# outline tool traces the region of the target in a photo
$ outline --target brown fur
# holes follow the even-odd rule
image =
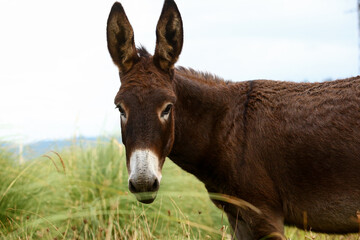
[[[356,221],[356,211],[360,209],[360,176],[357,171],[360,167],[360,77],[323,83],[294,83],[259,80],[251,82],[243,82],[226,86],[220,83],[207,84],[197,80],[197,75],[190,79],[176,78],[176,89],[181,89],[178,93],[175,137],[175,142],[169,158],[204,182],[209,192],[222,193],[240,198],[259,208],[265,215],[253,216],[253,212],[240,209],[240,216],[247,222],[254,222],[253,232],[262,232],[254,238],[262,237],[267,233],[283,231],[282,221],[303,228],[305,211],[307,215],[307,227],[315,231],[338,233],[355,232],[359,230]],[[236,218],[237,210],[226,205],[225,212]],[[179,94],[185,98],[180,100]],[[198,84],[199,88],[193,87]]]
[[[258,239],[268,236],[275,238],[283,238],[283,223],[317,231],[331,233],[345,233],[356,232],[360,229],[356,219],[356,213],[360,208],[360,77],[321,83],[296,83],[276,81],[260,80],[235,83],[225,81],[213,75],[180,67],[174,70],[173,66],[181,50],[177,42],[163,40],[156,43],[164,45],[156,49],[178,49],[175,54],[166,55],[172,59],[164,58],[170,66],[165,68],[158,64],[159,52],[153,57],[143,49],[138,50],[139,59],[132,63],[132,68],[126,73],[120,71],[122,85],[115,99],[115,105],[125,105],[129,115],[126,124],[122,123],[122,134],[127,154],[140,147],[149,147],[157,153],[161,161],[160,169],[167,156],[183,169],[193,174],[204,183],[209,192],[224,194],[244,200],[259,209],[261,213],[229,203],[225,200],[213,200],[217,204],[223,206],[238,239]],[[162,125],[155,113],[165,102],[174,102],[169,121]],[[166,0],[161,22],[166,25],[169,19],[163,16],[180,16],[173,0]],[[182,23],[181,27],[170,25],[180,31],[182,40]]]

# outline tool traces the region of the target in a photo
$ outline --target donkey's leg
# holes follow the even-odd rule
[[[233,231],[232,239],[243,240],[252,240],[253,238],[252,232],[251,231],[247,224],[242,220],[229,214],[227,214],[228,219]]]
[[[278,240],[282,240],[286,239],[283,233],[283,229],[284,227],[282,218],[275,214],[271,214],[265,210],[260,214],[255,213],[250,210],[240,210],[238,215],[227,213],[228,219],[234,232],[234,234],[237,240],[242,240],[246,239],[254,240],[265,239]]]
[[[259,209],[262,210],[262,214],[254,214],[254,212],[248,213],[250,214],[245,214],[244,218],[246,222],[248,222],[249,227],[254,237],[253,239],[258,239],[285,240],[286,238],[284,235],[284,229],[283,218],[278,216],[279,214],[270,213],[264,209]]]

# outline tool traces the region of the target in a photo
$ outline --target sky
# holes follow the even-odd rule
[[[120,86],[118,72],[108,53],[106,43],[106,23],[109,12],[114,1],[76,0],[0,0],[0,140],[23,142],[31,142],[46,139],[62,139],[80,135],[85,136],[93,136],[120,133],[119,114],[112,102]],[[224,1],[206,0],[178,0],[177,4],[182,16],[184,27],[184,46],[177,64],[198,70],[211,72],[228,80],[239,81],[254,79],[267,79],[293,81],[307,81],[311,82],[350,77],[357,75],[359,70],[356,0],[228,0]],[[122,3],[135,33],[135,44],[145,46],[151,53],[155,50],[155,28],[163,5],[163,0],[123,0]]]

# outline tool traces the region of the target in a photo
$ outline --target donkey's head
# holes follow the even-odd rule
[[[156,28],[156,45],[154,57],[150,55],[143,49],[136,49],[134,41],[134,33],[121,4],[117,2],[112,7],[107,24],[107,41],[110,54],[120,73],[121,87],[115,98],[115,103],[120,112],[122,137],[126,150],[127,165],[129,176],[129,190],[134,193],[138,200],[144,203],[150,203],[154,201],[161,179],[161,170],[166,157],[170,153],[174,140],[174,105],[177,100],[173,89],[174,67],[182,48],[183,40],[183,31],[181,17],[174,0],[165,0],[162,12]]]

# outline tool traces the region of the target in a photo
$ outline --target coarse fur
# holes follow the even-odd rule
[[[183,34],[181,17],[174,0],[166,0],[157,27],[157,44],[154,57],[143,48],[135,49],[132,30],[121,4],[115,2],[109,17],[107,31],[109,52],[120,71],[121,87],[114,101],[121,111],[122,138],[126,149],[128,169],[132,153],[144,148],[153,153],[151,159],[156,158],[160,173],[167,156],[183,169],[193,174],[204,183],[208,191],[244,201],[260,211],[240,206],[224,199],[214,198],[213,202],[223,208],[238,239],[284,238],[284,224],[326,233],[349,233],[359,231],[360,185],[360,77],[319,83],[296,83],[279,81],[257,80],[236,83],[223,80],[217,76],[181,67],[173,67],[182,49]],[[136,194],[147,191],[156,193],[160,181],[156,175],[143,171],[147,176],[129,180],[129,188]],[[149,199],[137,198],[143,202],[153,202],[154,198]],[[141,190],[136,184],[142,185]]]

